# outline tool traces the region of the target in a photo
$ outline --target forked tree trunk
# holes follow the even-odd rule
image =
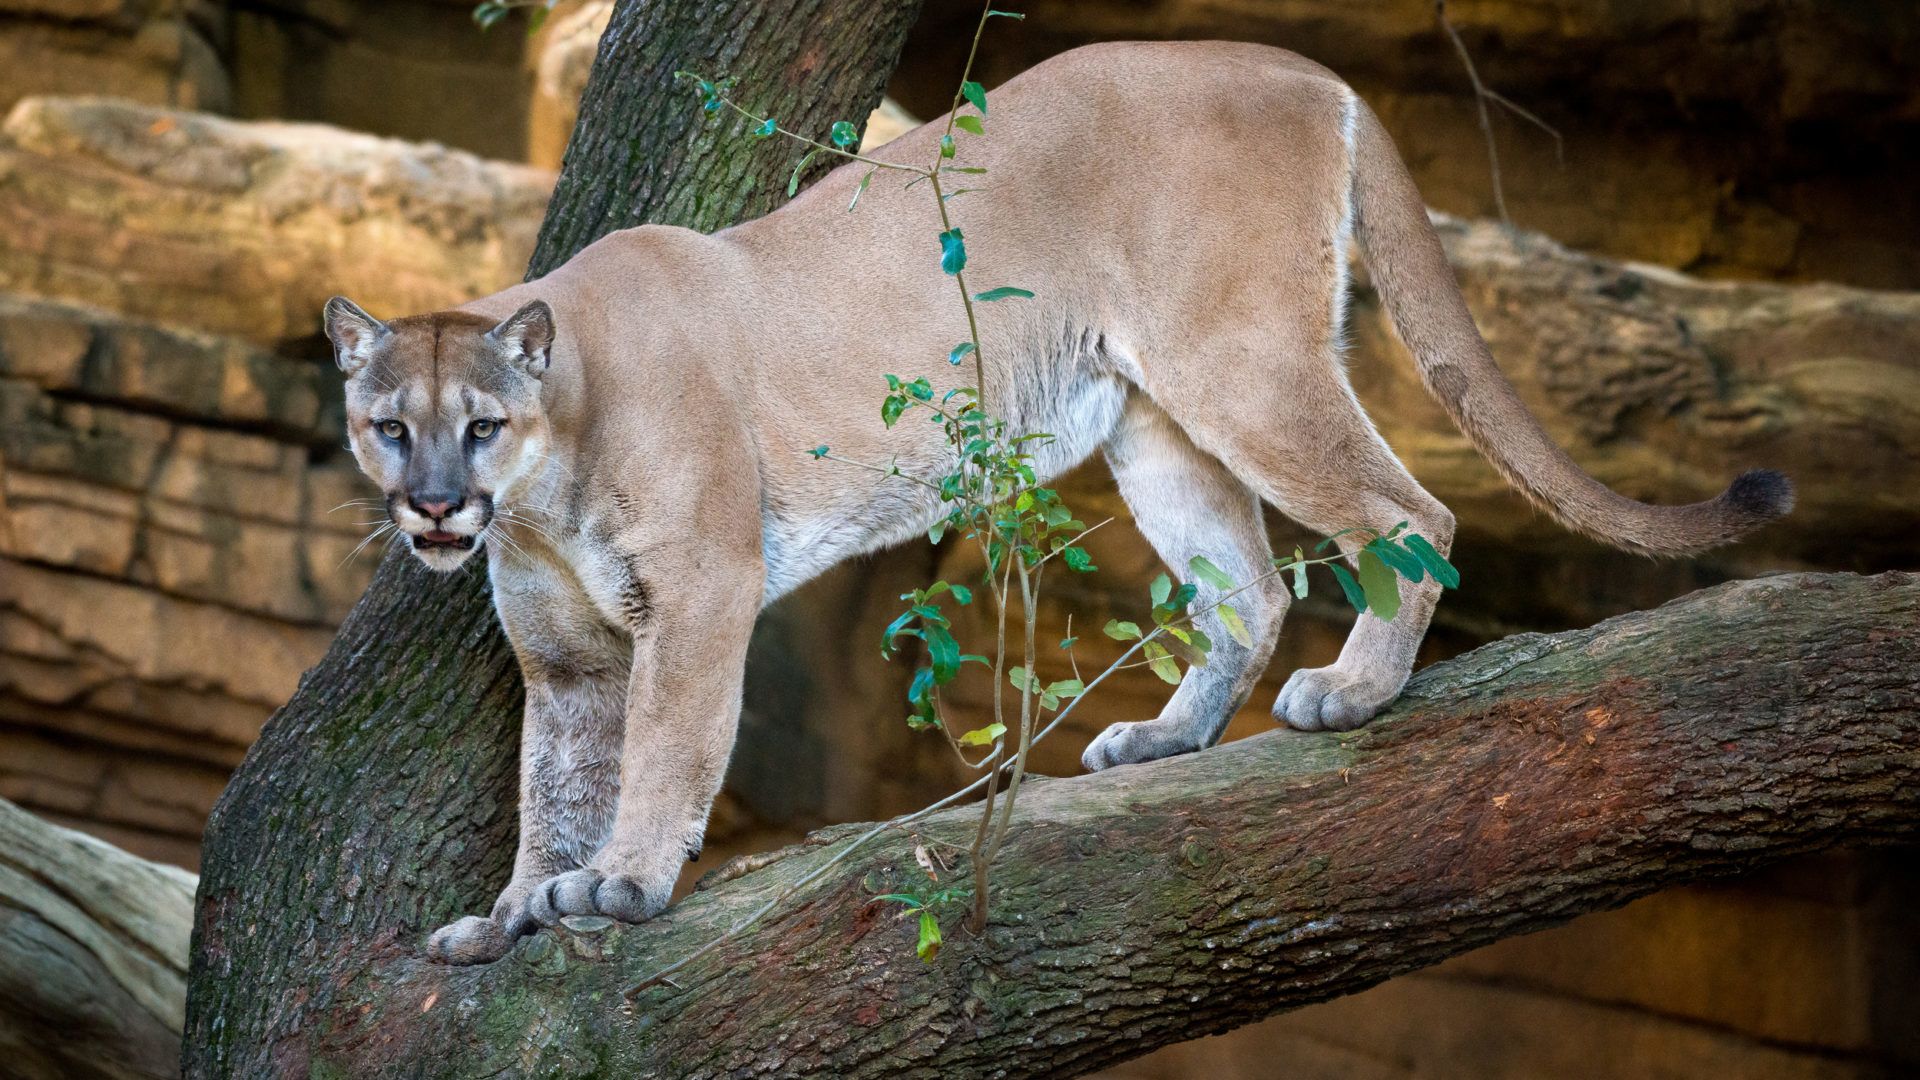
[[[191,1070],[328,1076],[1061,1077],[1363,987],[1489,942],[1618,905],[1655,889],[1838,844],[1911,840],[1920,825],[1920,575],[1789,575],[1723,586],[1583,631],[1513,637],[1427,669],[1374,725],[1349,735],[1272,732],[1205,753],[1030,786],[996,873],[994,917],[979,937],[957,930],[933,965],[913,956],[913,928],[872,897],[926,882],[913,857],[915,842],[965,844],[972,811],[952,810],[874,842],[739,937],[623,1004],[622,991],[699,946],[838,850],[844,827],[692,897],[645,927],[581,924],[535,935],[493,966],[454,969],[422,960],[420,937],[471,884],[476,840],[501,806],[466,789],[462,772],[510,757],[449,721],[329,722],[321,712],[283,717],[263,739],[222,825],[223,844],[238,836],[235,813],[256,814],[250,876],[203,894],[189,1033]],[[445,693],[442,675],[351,691],[345,709],[378,696]]]
[[[435,576],[391,552],[324,659],[265,730],[214,811],[205,833],[183,1064],[188,1076],[309,1075],[309,1040],[339,1026],[342,993],[373,984],[375,957],[412,947],[414,929],[485,907],[505,879],[513,851],[520,688],[516,666],[495,623],[482,575]],[[671,78],[679,69],[740,78],[740,96],[801,132],[824,132],[838,119],[861,123],[880,99],[920,0],[621,0],[605,33],[528,277],[539,277],[606,232],[649,221],[712,230],[765,212],[783,201],[795,154],[787,144],[743,138],[738,121],[712,122],[691,91]]]

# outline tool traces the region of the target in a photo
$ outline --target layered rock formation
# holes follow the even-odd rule
[[[138,852],[193,866],[203,817],[260,724],[325,648],[334,623],[358,595],[371,565],[344,562],[366,529],[362,512],[329,512],[364,492],[339,447],[338,391],[326,366],[274,355],[237,342],[177,332],[56,302],[0,297],[0,459],[4,459],[7,528],[0,551],[0,796],[89,827]]]
[[[269,343],[314,336],[318,309],[330,295],[344,291],[380,316],[448,306],[520,279],[551,186],[552,174],[433,146],[410,144],[315,125],[235,121],[107,99],[46,99],[21,102],[0,127],[0,219],[9,235],[0,253],[0,289],[70,300],[141,318]]]
[[[231,105],[232,87],[222,52],[226,42],[224,4],[215,0],[0,0],[0,111],[26,96],[53,94],[106,94],[143,102],[222,111]]]

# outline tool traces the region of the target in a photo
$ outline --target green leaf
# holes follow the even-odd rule
[[[1156,605],[1166,604],[1172,592],[1172,582],[1167,574],[1161,573],[1152,582],[1150,588],[1150,597]]]
[[[1389,622],[1396,616],[1400,606],[1397,575],[1371,546],[1360,551],[1358,562],[1358,580],[1369,607],[1376,617]]]
[[[473,21],[483,30],[489,29],[507,15],[510,10],[506,5],[492,2],[478,4],[472,14]]]
[[[1350,605],[1359,613],[1364,613],[1367,608],[1367,597],[1358,583],[1344,566],[1337,563],[1328,564]]]
[[[1366,531],[1360,527],[1351,527],[1339,531],[1326,537],[1315,546],[1314,551],[1319,553],[1324,551],[1341,537],[1357,532]]]
[[[936,683],[944,685],[957,676],[960,665],[960,650],[949,629],[936,625],[928,625],[923,628]]]
[[[937,919],[930,911],[922,910],[919,915],[919,927],[916,953],[925,962],[930,963],[935,960],[942,946],[941,930]]]
[[[1045,689],[1046,694],[1058,697],[1067,698],[1078,696],[1085,691],[1084,683],[1078,679],[1065,679],[1049,684]]]
[[[1061,557],[1069,568],[1074,571],[1084,573],[1096,571],[1097,567],[1092,563],[1090,554],[1084,549],[1074,546],[1068,546],[1061,549]]]
[[[842,120],[834,123],[829,132],[830,141],[837,147],[843,148],[854,145],[859,139],[859,134],[855,125],[848,121]]]
[[[907,720],[909,727],[917,729],[939,727],[939,722],[933,692],[935,683],[933,671],[928,667],[921,667],[917,671],[908,691],[908,700],[913,709]]]
[[[830,451],[828,446],[823,444],[812,449],[809,453],[817,460],[825,457]]]
[[[1104,629],[1104,633],[1111,638],[1122,641],[1139,639],[1142,635],[1142,631],[1136,623],[1114,619],[1108,622]]]
[[[772,118],[768,118],[760,125],[752,130],[751,134],[757,138],[766,138],[776,134],[778,127],[776,120]]]
[[[1190,635],[1178,628],[1169,627],[1166,634],[1158,640],[1169,651],[1194,666],[1204,666],[1207,661],[1206,653],[1195,645]]]
[[[977,109],[984,117],[988,112],[986,94],[983,87],[980,83],[970,80],[962,83],[961,90],[963,97]]]
[[[1064,650],[1070,650],[1078,641],[1078,636],[1073,636],[1061,639],[1058,647]]]
[[[942,247],[941,269],[949,275],[957,275],[965,268],[967,258],[961,229],[954,228],[940,233],[939,237]]]
[[[976,345],[971,341],[966,341],[955,346],[948,355],[948,362],[953,365],[959,365],[966,356],[975,351]]]
[[[980,118],[969,115],[956,116],[953,122],[955,126],[976,135],[984,135],[984,128]]]
[[[861,197],[867,189],[873,176],[877,169],[870,171],[862,177],[847,208],[849,212],[853,211]]]
[[[956,152],[955,144],[951,135],[943,135],[940,142],[939,155],[941,158],[950,159],[954,157]]]
[[[974,746],[984,746],[991,745],[995,740],[1004,735],[1007,729],[1005,725],[1000,723],[994,723],[987,726],[969,731],[959,736],[957,740],[961,745]]]
[[[987,17],[1005,17],[1017,20],[1024,20],[1026,14],[990,9],[987,13]]]
[[[801,158],[792,171],[786,193],[788,197],[793,197],[797,192],[800,182],[801,175],[813,158],[820,152],[817,148],[810,151]]]
[[[972,594],[969,588],[959,585],[953,585],[950,587],[953,595],[958,603],[964,606],[970,604],[972,599]]]
[[[1202,555],[1190,559],[1189,568],[1196,576],[1222,590],[1232,590],[1235,586],[1235,581]]]
[[[1424,579],[1426,572],[1421,560],[1394,540],[1379,536],[1365,546],[1396,572],[1416,584]]]
[[[529,36],[536,34],[544,24],[551,12],[549,7],[544,6],[535,8],[529,12],[527,32]]]
[[[1461,576],[1448,560],[1437,551],[1427,539],[1419,534],[1415,533],[1406,536],[1402,542],[1421,562],[1438,582],[1447,588],[1458,588]]]
[[[1214,611],[1232,638],[1242,646],[1251,648],[1253,643],[1250,634],[1236,609],[1226,604],[1219,604]]]
[[[1296,598],[1305,599],[1308,594],[1308,581],[1304,554],[1300,548],[1296,547],[1292,564],[1290,568],[1293,578],[1293,591]]]
[[[916,616],[911,610],[895,618],[884,630],[881,651],[882,658],[890,659],[893,654],[895,640],[904,634],[916,633],[907,629]]]
[[[908,399],[897,394],[890,396],[883,401],[882,414],[883,421],[887,427],[893,426],[908,405]]]
[[[1176,685],[1180,682],[1181,672],[1177,662],[1172,658],[1167,649],[1156,642],[1148,642],[1143,650],[1150,659],[1150,670],[1165,682]]]
[[[940,167],[942,173],[957,173],[975,175],[984,174],[988,172],[987,168],[976,166],[965,167],[954,165]]]
[[[1035,294],[1031,291],[1019,287],[1002,286],[975,294],[974,299],[980,302],[993,302],[1010,298],[1032,298]]]

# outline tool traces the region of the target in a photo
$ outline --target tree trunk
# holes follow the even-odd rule
[[[459,728],[384,716],[377,727],[288,712],[265,735],[221,814],[224,845],[245,811],[262,855],[245,888],[203,889],[188,1048],[189,1071],[334,1075],[1061,1077],[1348,992],[1509,935],[1531,932],[1678,883],[1839,844],[1910,840],[1920,822],[1920,574],[1783,576],[1730,584],[1578,632],[1510,638],[1424,670],[1380,720],[1352,735],[1272,732],[1200,754],[1030,787],[998,867],[991,925],[976,938],[948,919],[950,942],[933,965],[914,958],[912,924],[871,898],[925,880],[912,855],[917,838],[965,844],[974,812],[953,809],[878,840],[734,940],[623,1004],[622,990],[701,945],[839,849],[840,827],[700,893],[643,927],[588,920],[533,936],[496,965],[457,969],[424,962],[420,938],[474,882],[463,871],[501,802],[447,771],[512,756]],[[430,673],[409,684],[354,691],[345,714],[368,696],[437,697],[447,677]],[[284,794],[269,805],[252,802],[271,777]]]
[[[111,1080],[177,1076],[194,879],[187,871],[141,859],[92,837],[53,825],[0,799],[0,1063],[0,1072],[16,1080]]]
[[[326,657],[268,725],[217,805],[205,832],[183,1063],[187,1074],[253,1076],[307,1071],[305,1040],[337,1025],[340,995],[374,977],[374,959],[417,928],[485,907],[506,878],[513,851],[520,691],[517,669],[494,617],[482,576],[433,576],[404,555],[389,553]],[[539,277],[606,232],[650,221],[710,230],[765,212],[782,201],[796,153],[778,140],[749,140],[734,120],[704,118],[690,89],[672,81],[675,69],[740,78],[740,96],[798,131],[823,132],[837,119],[861,123],[879,100],[920,0],[621,0],[604,38],[528,276]]]

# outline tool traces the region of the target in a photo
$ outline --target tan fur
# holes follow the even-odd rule
[[[845,209],[865,169],[849,165],[768,217],[710,236],[652,225],[607,236],[548,277],[447,313],[379,325],[347,305],[329,307],[329,331],[341,346],[355,451],[411,537],[432,527],[407,479],[466,485],[445,531],[484,532],[497,606],[527,678],[520,849],[513,877],[489,916],[466,918],[432,937],[430,954],[456,963],[492,960],[532,927],[577,912],[643,920],[663,908],[681,861],[697,848],[734,739],[747,637],[761,607],[842,559],[920,535],[943,509],[918,488],[810,457],[813,446],[931,476],[948,469],[938,427],[910,420],[889,431],[877,418],[887,372],[954,387],[971,378],[942,359],[967,330],[949,279],[938,271],[937,219],[924,191],[881,173],[851,215]],[[982,306],[989,403],[1018,429],[1057,433],[1038,464],[1050,476],[1104,450],[1143,533],[1175,569],[1201,554],[1244,581],[1268,566],[1262,500],[1321,532],[1405,522],[1447,551],[1454,521],[1398,462],[1353,399],[1340,359],[1347,241],[1357,234],[1385,300],[1431,388],[1482,450],[1519,488],[1575,528],[1635,551],[1680,552],[1720,542],[1784,509],[1784,487],[1764,476],[1709,504],[1662,510],[1619,497],[1585,475],[1543,436],[1485,352],[1407,174],[1371,112],[1324,68],[1258,45],[1104,44],[1052,59],[993,93],[986,139],[960,136],[962,161],[991,171],[950,204],[968,239],[970,285],[1030,287],[1036,298]],[[1208,747],[1249,693],[1272,650],[1289,597],[1276,583],[1242,598],[1251,649],[1203,621],[1220,647],[1210,665],[1189,672],[1158,719],[1108,728],[1084,755],[1093,770]],[[1294,673],[1274,709],[1300,729],[1356,727],[1400,691],[1438,595],[1432,581],[1406,587],[1396,620],[1361,617],[1335,665]],[[396,416],[441,458],[425,470],[373,426]],[[922,127],[877,153],[913,165],[932,160],[938,130]],[[443,455],[486,417],[506,422],[485,447],[469,442],[465,464]],[[442,546],[425,553],[444,569],[466,556]]]

